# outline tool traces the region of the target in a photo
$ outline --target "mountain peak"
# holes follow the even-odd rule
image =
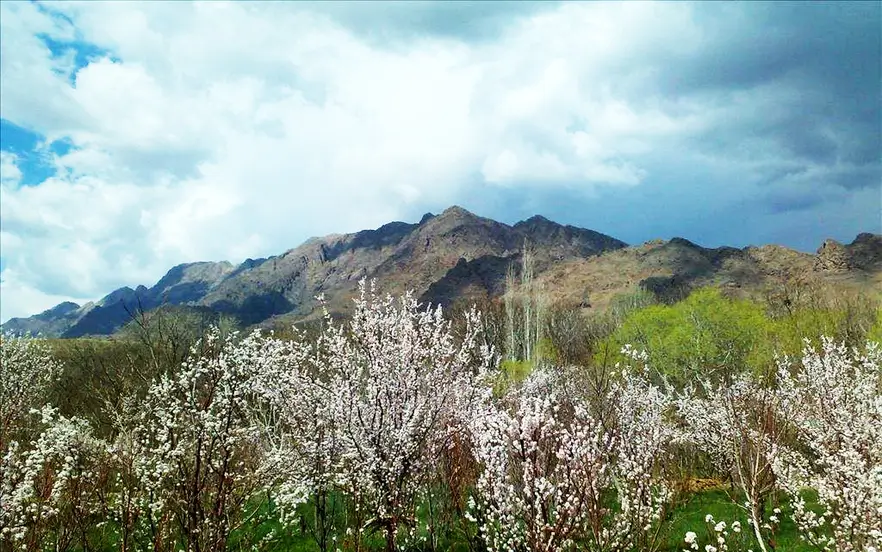
[[[477,216],[465,209],[457,205],[454,205],[444,210],[438,217],[445,218],[465,218],[463,217],[477,218]]]
[[[850,245],[853,246],[863,244],[876,245],[882,243],[882,238],[879,234],[875,234],[867,232],[864,232],[857,235]]]
[[[537,224],[540,223],[549,223],[556,224],[547,218],[541,215],[536,214],[522,222]]]
[[[514,228],[519,229],[544,229],[547,231],[552,230],[555,228],[562,228],[561,225],[548,219],[542,215],[536,214],[525,220],[520,221],[514,224]]]
[[[669,240],[669,244],[676,245],[684,246],[693,249],[702,249],[700,246],[689,240],[681,237],[674,237]]]
[[[69,313],[75,311],[80,308],[80,305],[76,303],[68,301],[65,301],[41,313],[41,315],[61,316]]]

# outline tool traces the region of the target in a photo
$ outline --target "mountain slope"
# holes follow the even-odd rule
[[[275,316],[306,317],[315,311],[317,294],[324,294],[331,309],[340,312],[348,312],[359,280],[364,277],[376,278],[383,291],[398,292],[412,288],[419,297],[463,259],[467,261],[487,256],[509,258],[517,255],[526,240],[543,252],[543,263],[556,259],[583,257],[627,246],[623,242],[596,232],[562,226],[545,220],[508,225],[475,215],[459,207],[452,207],[436,216],[427,213],[418,224],[394,222],[373,230],[314,239],[233,278],[228,278],[203,298],[199,304],[237,315],[244,324],[253,324]]]
[[[234,271],[233,265],[227,262],[198,262],[175,266],[150,289],[140,285],[135,289],[128,287],[119,288],[96,302],[81,306],[70,302],[63,303],[38,315],[26,318],[13,318],[2,325],[2,330],[20,334],[43,335],[53,337],[78,337],[88,335],[106,335],[114,332],[131,319],[133,314],[141,310],[151,310],[164,304],[181,305],[195,304],[218,283]]]
[[[705,248],[681,238],[674,238],[667,242],[658,240],[611,252],[589,259],[575,259],[559,263],[537,277],[537,282],[557,301],[580,304],[595,309],[604,309],[614,296],[641,288],[651,291],[662,299],[677,300],[696,288],[709,285],[723,287],[732,295],[741,296],[755,295],[773,287],[794,281],[826,283],[870,293],[882,293],[882,235],[861,234],[850,244],[843,244],[827,239],[814,256],[777,245],[752,246],[739,249],[729,247]]]

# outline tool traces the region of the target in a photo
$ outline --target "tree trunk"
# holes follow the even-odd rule
[[[386,552],[395,552],[395,532],[396,524],[394,518],[391,518],[386,525]]]

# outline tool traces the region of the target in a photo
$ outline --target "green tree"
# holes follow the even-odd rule
[[[695,291],[683,301],[670,305],[654,305],[634,311],[625,318],[622,324],[598,349],[598,362],[609,364],[622,360],[620,350],[625,344],[644,349],[650,354],[650,362],[675,383],[682,383],[694,377],[724,378],[745,370],[761,371],[772,365],[773,349],[770,338],[771,324],[761,305],[749,301],[728,299],[718,289],[706,288]]]

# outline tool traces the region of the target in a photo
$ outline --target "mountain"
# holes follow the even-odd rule
[[[200,304],[235,315],[245,324],[259,323],[275,317],[302,318],[312,315],[317,308],[316,296],[323,293],[331,310],[344,313],[349,310],[360,279],[364,277],[376,278],[382,291],[397,292],[413,289],[421,297],[434,282],[443,278],[461,259],[468,261],[488,256],[507,258],[517,256],[527,240],[549,256],[584,257],[627,246],[623,242],[596,232],[551,223],[532,225],[521,223],[511,226],[475,215],[459,207],[452,207],[437,215],[427,214],[416,224],[393,222],[374,230],[312,239],[300,246],[224,281],[202,299]]]
[[[2,333],[10,332],[17,334],[43,335],[50,336],[58,336],[62,334],[75,323],[80,313],[81,306],[72,302],[64,302],[39,314],[26,318],[13,318],[2,325]]]
[[[350,311],[360,278],[376,278],[380,291],[398,293],[412,288],[421,301],[447,305],[459,299],[499,296],[504,290],[505,275],[510,266],[518,266],[526,242],[533,252],[536,280],[553,298],[595,309],[604,307],[614,295],[642,287],[664,297],[676,297],[699,285],[719,285],[745,293],[799,274],[845,284],[882,288],[882,235],[862,234],[847,246],[828,239],[814,256],[778,246],[705,248],[681,238],[659,240],[632,247],[619,240],[591,230],[558,224],[538,215],[512,226],[478,216],[456,205],[435,216],[429,212],[417,223],[391,222],[376,229],[312,239],[278,256],[246,261],[236,267],[228,262],[205,262],[177,265],[152,287],[120,288],[92,305],[64,303],[33,317],[12,319],[2,326],[3,331],[41,333],[48,336],[72,337],[111,334],[132,318],[132,313],[165,305],[182,305],[235,316],[243,325],[269,325],[317,316],[317,295],[323,294],[331,311],[344,314]]]
[[[605,253],[595,258],[571,259],[557,264],[537,277],[537,283],[549,292],[553,300],[572,303],[578,302],[595,309],[604,309],[615,295],[641,288],[647,289],[663,300],[678,300],[696,288],[706,286],[722,287],[731,296],[750,297],[789,282],[828,284],[869,293],[882,293],[882,236],[863,232],[849,245],[827,239],[815,254],[804,253],[777,245],[751,246],[740,249],[729,247],[705,248],[681,238],[674,238],[668,241],[656,240],[639,245]]]
[[[42,335],[52,337],[79,337],[89,335],[106,335],[114,332],[127,322],[140,310],[148,311],[164,304],[183,305],[194,305],[209,291],[226,276],[234,272],[234,266],[228,262],[198,262],[175,266],[150,289],[140,285],[135,289],[128,287],[119,288],[95,303],[91,302],[81,306],[71,302],[65,302],[40,314],[26,318],[13,318],[2,325],[2,331],[23,334]]]

